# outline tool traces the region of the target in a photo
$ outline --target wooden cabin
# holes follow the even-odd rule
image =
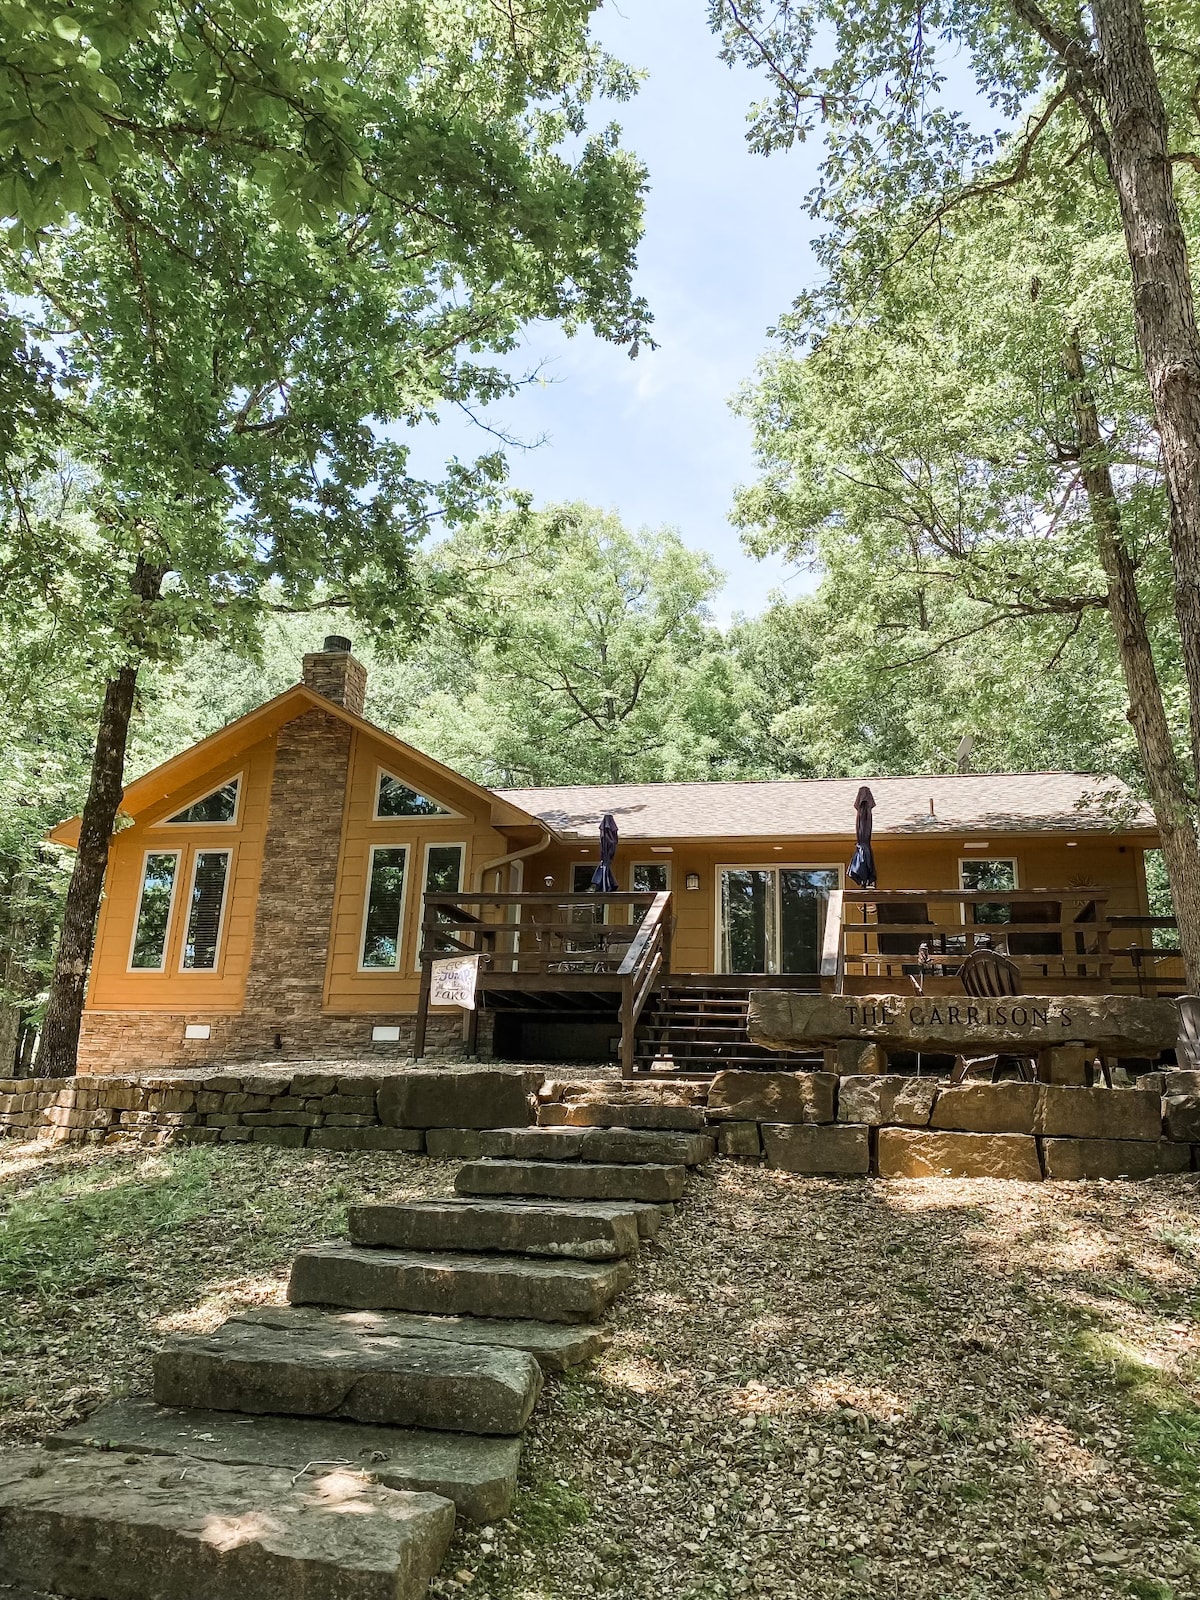
[[[667,783],[489,791],[364,720],[365,671],[341,638],[303,658],[303,682],[129,784],[111,851],[80,1049],[81,1071],[141,1070],[228,1060],[381,1059],[492,1053],[512,1060],[621,1059],[626,1072],[766,1062],[744,1036],[745,993],[761,983],[871,990],[954,986],[955,961],[980,942],[1009,951],[1043,993],[1114,987],[1150,993],[1178,990],[1177,969],[1154,948],[1143,853],[1158,844],[1151,816],[1116,780],[1053,772],[799,781]],[[855,798],[863,781],[872,789],[878,889],[859,890],[845,878],[854,847]],[[434,962],[477,956],[477,1008],[435,1006]],[[619,825],[615,895],[591,892],[604,814]],[[53,831],[57,843],[76,844],[77,818]]]

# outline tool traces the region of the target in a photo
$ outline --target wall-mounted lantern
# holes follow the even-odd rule
[[[696,872],[688,872],[685,878],[685,886],[687,891],[698,891],[700,888],[700,875]]]

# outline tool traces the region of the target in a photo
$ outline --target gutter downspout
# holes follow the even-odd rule
[[[498,857],[481,864],[474,873],[476,890],[482,893],[484,875],[492,871],[498,871],[518,861],[522,861],[545,850],[550,845],[553,836],[549,830],[545,830],[542,839],[534,844]]]

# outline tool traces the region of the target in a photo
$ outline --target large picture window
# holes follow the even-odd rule
[[[163,971],[179,858],[177,851],[148,852],[144,860],[142,880],[129,965],[132,970]]]
[[[230,857],[229,850],[197,850],[194,859],[186,931],[181,963],[182,970],[213,971],[217,965]]]
[[[396,970],[399,965],[407,856],[407,846],[375,846],[371,851],[360,967],[367,970]]]

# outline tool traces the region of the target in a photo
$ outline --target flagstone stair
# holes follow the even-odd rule
[[[287,1295],[292,1303],[390,1309],[433,1314],[471,1314],[493,1317],[531,1318],[548,1322],[596,1321],[630,1280],[633,1268],[625,1261],[548,1260],[541,1257],[392,1250],[333,1243],[305,1247],[294,1260]]]
[[[577,1100],[542,1104],[538,1112],[538,1126],[545,1128],[615,1127],[636,1130],[665,1130],[702,1132],[706,1125],[705,1111],[702,1107],[664,1103],[620,1103]]]
[[[0,1571],[8,1581],[83,1600],[421,1600],[449,1545],[456,1513],[482,1522],[507,1515],[515,1490],[521,1438],[545,1378],[597,1353],[605,1338],[597,1322],[630,1280],[644,1240],[653,1238],[683,1193],[688,1171],[713,1154],[698,1107],[632,1102],[614,1092],[612,1101],[590,1101],[578,1120],[482,1132],[483,1157],[460,1168],[454,1197],[353,1208],[348,1241],[311,1245],[294,1258],[287,1303],[237,1313],[212,1333],[172,1337],[154,1360],[153,1399],[118,1400],[39,1449],[0,1456]]]

